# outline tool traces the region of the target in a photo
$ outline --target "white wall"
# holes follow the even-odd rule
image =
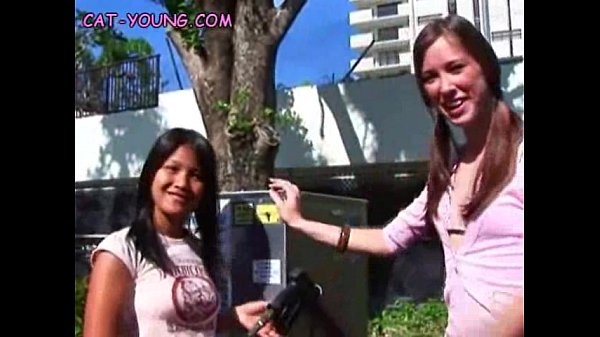
[[[276,167],[306,167],[389,162],[426,159],[432,128],[432,121],[422,102],[412,75],[366,80],[334,85],[297,87],[291,90],[279,90],[277,99],[279,108],[290,108],[301,116],[307,130],[306,137],[289,130],[282,130],[282,141],[276,161]],[[153,141],[168,128],[181,126],[194,129],[205,135],[205,130],[192,90],[185,90],[160,94],[159,108],[137,111],[132,111],[103,116],[88,117],[75,120],[75,181],[138,176],[144,159]],[[524,63],[510,63],[502,65],[502,82],[506,95],[506,99],[516,111],[522,113],[524,109]]]
[[[282,145],[276,161],[276,167],[303,167],[321,165],[342,165],[424,159],[427,155],[427,143],[431,130],[431,119],[421,102],[413,77],[408,75],[385,78],[366,80],[337,85],[304,87],[293,91],[293,109],[301,115],[308,130],[308,138],[312,143],[312,147],[302,144],[297,137],[293,137],[288,133],[283,133]]]
[[[205,130],[192,89],[161,94],[159,98],[159,107],[152,109],[129,111],[103,116],[95,116],[75,119],[75,181],[98,179],[118,178],[138,176],[141,170],[141,166],[154,140],[167,129],[180,126],[194,129],[205,135]]]

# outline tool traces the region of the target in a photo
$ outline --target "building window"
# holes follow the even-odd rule
[[[433,14],[431,15],[419,16],[418,19],[418,24],[421,25],[425,25],[435,20],[442,17],[442,14]]]
[[[389,16],[398,15],[398,4],[401,2],[396,2],[394,3],[386,4],[377,6],[375,12],[375,16],[378,17],[384,17]]]
[[[515,39],[521,39],[522,37],[522,33],[521,29],[515,29],[511,31],[509,30],[504,30],[500,31],[492,32],[492,41],[494,41],[507,40],[512,38]]]
[[[380,66],[391,65],[395,65],[400,63],[399,51],[383,51],[378,53],[377,58],[377,64]]]
[[[395,26],[397,27],[388,27],[379,29],[378,28],[376,41],[380,41],[397,40],[399,37],[399,30],[398,32],[399,27]]]

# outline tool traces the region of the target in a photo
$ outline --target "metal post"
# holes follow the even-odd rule
[[[513,47],[513,41],[512,22],[511,4],[510,0],[507,0],[508,18],[509,41],[509,45],[510,55],[512,57],[514,56]]]
[[[342,79],[341,81],[344,82],[347,80],[359,63],[364,57],[373,45],[375,42],[374,38],[366,49],[363,51],[359,57],[350,69],[345,75]]]
[[[457,13],[457,11],[456,0],[449,0],[447,1],[448,7],[448,13],[451,15],[456,15]]]
[[[478,0],[473,0],[474,21],[474,24],[477,29],[481,31],[480,19],[479,2]]]

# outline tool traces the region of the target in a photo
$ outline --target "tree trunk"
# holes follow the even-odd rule
[[[231,15],[233,28],[207,28],[203,46],[196,48],[187,48],[179,31],[170,30],[169,35],[180,55],[190,77],[208,136],[216,152],[219,167],[218,172],[220,189],[226,191],[266,189],[268,179],[273,173],[274,163],[279,143],[279,137],[274,127],[272,118],[265,113],[265,109],[275,110],[275,92],[274,75],[276,51],[282,38],[306,0],[288,0],[279,8],[274,8],[272,0],[222,0],[218,1],[197,1],[195,5],[200,12],[227,13]],[[221,101],[229,104],[229,109],[217,108]],[[248,123],[249,127],[240,127],[240,121]],[[239,95],[248,97],[240,103]]]
[[[236,15],[236,22],[234,28],[234,64],[231,82],[232,86],[230,101],[234,102],[237,96],[242,92],[249,94],[247,102],[244,106],[234,107],[244,111],[235,111],[245,114],[252,123],[252,129],[248,132],[238,132],[229,130],[227,134],[230,148],[228,167],[223,177],[224,187],[243,190],[261,189],[265,187],[269,176],[273,173],[274,161],[279,143],[278,135],[272,126],[272,121],[267,120],[263,114],[265,108],[275,109],[275,102],[273,98],[275,90],[273,64],[274,64],[275,40],[268,31],[269,25],[264,21],[270,19],[271,12],[267,6],[254,6],[250,3],[257,0],[241,0],[237,2]]]

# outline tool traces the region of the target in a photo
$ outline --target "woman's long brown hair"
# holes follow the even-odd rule
[[[518,146],[523,136],[521,118],[502,101],[502,92],[500,82],[500,66],[494,50],[476,28],[467,20],[458,16],[449,16],[435,21],[423,29],[415,41],[414,50],[414,55],[415,72],[419,89],[426,105],[432,108],[424,89],[421,75],[424,56],[426,51],[437,39],[446,34],[456,37],[467,51],[480,65],[488,86],[496,102],[493,109],[482,162],[478,169],[475,181],[477,187],[469,203],[463,207],[463,217],[468,220],[480,214],[510,181],[514,174]],[[451,141],[451,131],[445,118],[438,112],[434,112],[435,118],[434,135],[430,150],[430,164],[427,188],[428,193],[427,204],[427,220],[431,222],[436,217],[440,200],[450,183],[452,165],[450,158],[453,147]]]

